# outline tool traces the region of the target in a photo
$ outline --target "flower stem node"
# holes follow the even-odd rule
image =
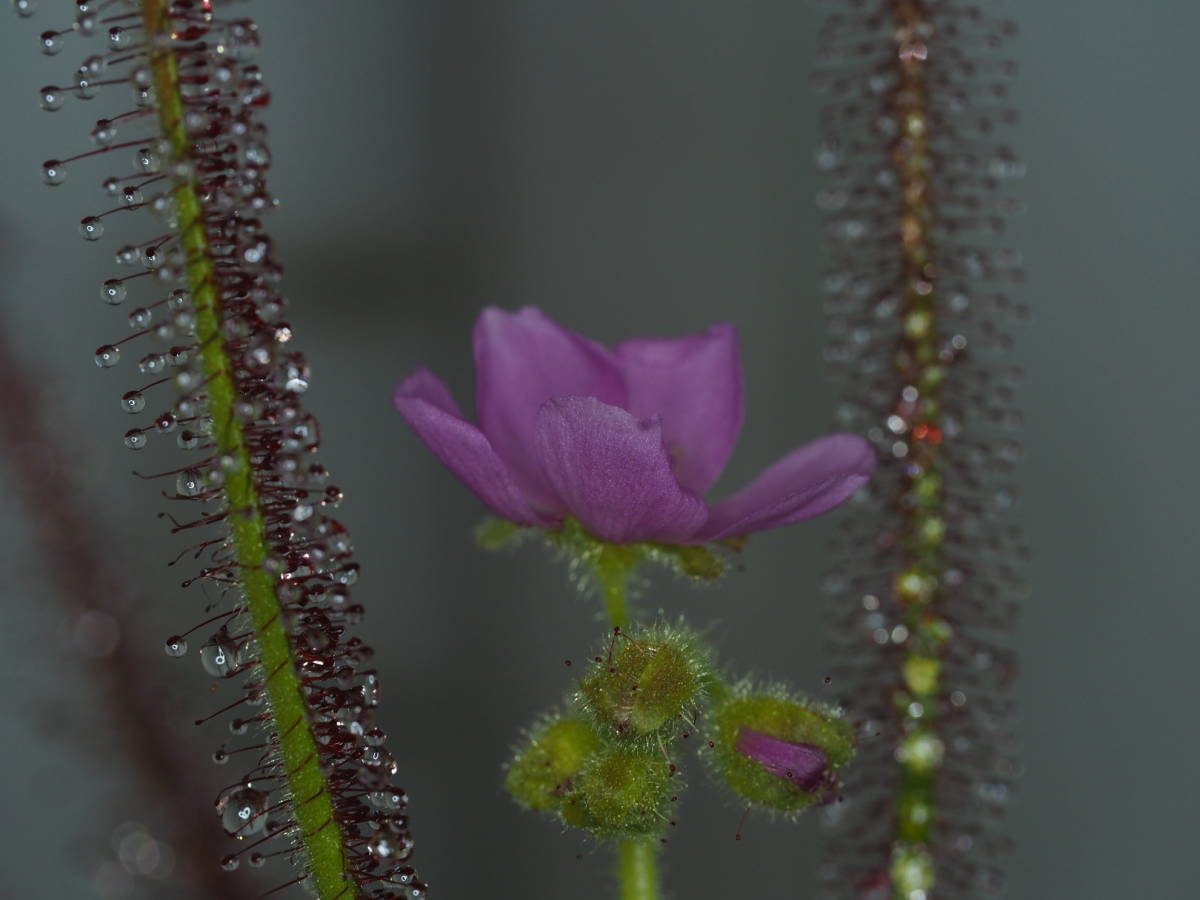
[[[588,761],[600,749],[602,738],[591,722],[581,718],[562,717],[551,720],[533,732],[525,748],[520,751],[509,767],[505,781],[506,789],[517,803],[528,809],[545,812],[560,812],[567,818],[564,808],[574,787],[574,782]]]
[[[749,805],[785,814],[796,814],[808,807],[836,800],[838,771],[851,761],[854,749],[852,728],[833,712],[778,689],[756,692],[737,686],[715,704],[709,722],[710,735],[706,756],[713,771],[726,786]]]
[[[576,698],[577,705],[590,713],[601,726],[625,738],[652,738],[651,746],[657,746],[661,738],[673,738],[683,727],[689,727],[713,677],[709,654],[690,632],[678,627],[662,625],[639,630],[630,635],[615,631],[606,653],[598,656],[580,683]]]

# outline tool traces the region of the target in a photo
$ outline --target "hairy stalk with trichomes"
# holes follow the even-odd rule
[[[392,783],[398,767],[373,719],[379,696],[378,676],[365,666],[373,652],[348,631],[363,618],[348,589],[359,577],[348,533],[329,513],[343,497],[317,459],[318,425],[299,402],[310,378],[304,357],[290,349],[293,329],[282,319],[287,303],[277,290],[281,274],[260,217],[275,206],[264,181],[271,159],[258,112],[270,99],[254,59],[259,39],[253,21],[219,16],[207,0],[146,0],[140,4],[84,1],[71,28],[41,35],[42,50],[55,54],[66,40],[107,31],[108,51],[88,58],[76,71],[73,85],[42,88],[42,108],[56,111],[70,94],[88,100],[102,87],[132,86],[135,109],[98,121],[91,135],[98,149],[44,165],[45,181],[61,185],[71,162],[134,146],[134,176],[110,176],[103,186],[119,205],[79,224],[84,239],[97,240],[115,213],[149,207],[165,221],[165,234],[117,250],[116,260],[142,271],[104,282],[100,295],[107,304],[120,305],[133,290],[154,285],[167,295],[132,310],[133,336],[99,347],[95,359],[101,369],[118,365],[124,345],[159,340],[170,345],[142,356],[137,368],[154,381],[121,397],[122,410],[137,415],[147,406],[147,391],[179,391],[152,425],[128,430],[124,443],[137,451],[166,434],[198,459],[161,475],[175,477],[175,501],[202,505],[200,517],[174,526],[175,533],[213,525],[221,532],[188,548],[208,563],[187,585],[204,581],[220,595],[202,624],[221,623],[200,649],[201,663],[214,678],[243,678],[241,697],[221,710],[252,709],[229,723],[234,736],[260,732],[243,746],[221,746],[212,757],[219,764],[246,753],[254,764],[217,799],[221,825],[243,846],[220,861],[227,870],[284,856],[298,872],[279,888],[301,884],[322,900],[337,898],[424,898],[426,889],[408,862],[413,850],[403,789]],[[186,633],[166,640],[169,656],[187,653]],[[117,131],[145,129],[130,141],[116,142]]]
[[[1012,27],[959,2],[883,0],[832,14],[823,32],[821,84],[831,95],[819,163],[833,175],[821,197],[838,266],[828,279],[834,338],[830,353],[847,382],[841,425],[862,428],[878,450],[880,474],[838,543],[839,566],[827,580],[842,641],[837,648],[852,712],[864,722],[864,756],[847,783],[849,803],[840,813],[825,872],[825,896],[924,900],[931,897],[994,896],[1005,883],[995,859],[1007,842],[996,825],[1017,768],[1010,735],[1012,655],[1005,642],[1020,584],[1010,565],[1024,554],[1019,532],[1003,520],[1014,493],[1006,479],[1021,450],[1008,432],[1021,421],[1012,406],[1014,373],[1000,362],[1010,343],[1001,326],[1016,307],[1002,291],[1019,276],[1016,255],[995,243],[1014,204],[996,191],[1000,182],[1019,173],[1020,164],[990,136],[995,124],[1010,120],[1005,84],[1013,66],[995,53]]]

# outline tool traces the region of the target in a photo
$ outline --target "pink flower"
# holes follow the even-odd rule
[[[634,339],[610,349],[565,329],[532,306],[513,313],[487,307],[473,329],[479,427],[466,421],[442,380],[422,368],[399,384],[394,398],[397,409],[431,451],[497,515],[518,524],[554,528],[571,515],[594,536],[613,543],[647,541],[672,544],[700,544],[782,526],[824,513],[844,501],[867,479],[874,466],[874,454],[864,439],[848,434],[832,434],[792,451],[737,493],[711,505],[702,497],[721,473],[731,454],[743,421],[742,377],[735,329],[721,324],[702,334],[675,339]]]

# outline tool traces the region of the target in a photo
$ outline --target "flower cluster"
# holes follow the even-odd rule
[[[670,810],[684,790],[679,748],[687,742],[698,746],[715,781],[735,795],[740,803],[787,816],[837,798],[837,774],[853,757],[852,730],[837,712],[809,702],[777,686],[761,690],[744,681],[730,686],[714,669],[712,651],[685,627],[660,625],[624,632],[616,628],[607,648],[593,658],[565,710],[546,717],[529,732],[508,767],[505,786],[518,804],[605,839],[659,839],[673,822]]]

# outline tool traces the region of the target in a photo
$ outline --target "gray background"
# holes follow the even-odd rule
[[[472,379],[467,332],[481,304],[536,304],[571,327],[600,339],[685,333],[727,319],[741,328],[749,403],[745,434],[718,492],[738,486],[776,456],[826,428],[836,399],[820,361],[825,329],[816,291],[822,263],[811,154],[819,105],[806,86],[820,12],[798,2],[579,2],[575,0],[302,4],[266,0],[245,8],[261,22],[279,210],[273,221],[299,336],[316,372],[308,403],[324,424],[326,461],[349,496],[343,510],[366,574],[359,588],[386,693],[382,713],[410,793],[421,867],[443,898],[608,896],[606,857],[513,808],[499,790],[499,766],[519,728],[567,688],[562,658],[583,655],[598,630],[591,606],[567,587],[562,568],[534,550],[491,557],[470,545],[478,506],[417,443],[389,406],[393,383],[421,363],[443,374],[468,409]],[[1034,549],[1031,596],[1017,635],[1026,775],[1011,814],[1013,898],[1184,898],[1196,895],[1192,855],[1197,819],[1195,676],[1198,469],[1190,458],[1200,437],[1194,413],[1199,128],[1193,109],[1200,7],[1188,2],[1048,4],[1011,3],[1018,23],[1016,101],[1024,118],[1010,136],[1030,171],[1019,191],[1032,210],[1012,228],[1025,257],[1034,322],[1015,336],[1027,373],[1023,522]],[[162,637],[200,620],[200,601],[161,565],[182,543],[162,536],[156,488],[131,480],[116,398],[137,378],[131,361],[98,373],[91,352],[126,327],[95,295],[121,237],[85,246],[74,223],[106,202],[97,189],[109,163],[73,166],[69,184],[52,192],[37,179],[40,160],[81,150],[104,99],[48,115],[37,110],[35,89],[62,78],[86,51],[43,59],[34,35],[66,19],[62,9],[28,22],[0,18],[0,320],[26,361],[41,368],[47,417],[58,427],[80,496],[119,568],[149,597],[116,652],[145,655],[146,677],[186,686],[162,722],[187,721],[213,707],[194,655],[172,662],[158,650]],[[46,585],[21,507],[0,507],[6,687],[0,694],[3,804],[0,897],[177,896],[159,881],[100,891],[111,830],[123,821],[157,821],[102,738],[105,716],[71,663],[62,610]],[[657,577],[652,602],[709,624],[725,660],[819,693],[822,546],[830,520],[756,537],[739,572],[715,590],[694,591]],[[755,818],[735,844],[739,811],[719,800],[696,768],[667,861],[673,897],[811,897],[819,835],[816,815],[790,827]],[[220,726],[178,748],[206,783]]]

